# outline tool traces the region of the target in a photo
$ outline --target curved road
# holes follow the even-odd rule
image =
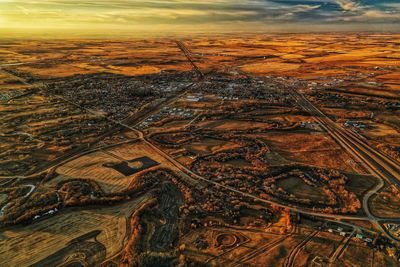
[[[370,222],[383,232],[387,237],[393,241],[398,242],[398,240],[387,234],[387,232],[378,221],[384,220],[375,216],[371,213],[369,205],[369,199],[385,186],[384,180],[400,189],[400,167],[398,163],[388,156],[378,151],[374,148],[370,146],[354,134],[335,123],[304,96],[296,90],[289,91],[300,106],[306,111],[313,115],[323,129],[325,129],[332,138],[350,154],[360,162],[373,175],[378,178],[379,182],[376,186],[365,194],[363,198],[363,207],[368,217]],[[399,219],[394,219],[394,221],[400,221],[400,217]]]

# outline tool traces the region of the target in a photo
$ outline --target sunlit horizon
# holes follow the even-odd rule
[[[138,36],[155,35],[159,36],[197,33],[264,32],[268,33],[357,31],[398,32],[400,23],[400,2],[395,0],[372,1],[328,0],[291,0],[287,1],[271,0],[266,1],[256,0],[239,1],[235,0],[203,1],[199,2],[182,0],[146,0],[130,1],[124,0],[112,1],[75,1],[48,0],[42,1],[0,0],[0,33],[3,38],[10,37],[89,37]]]

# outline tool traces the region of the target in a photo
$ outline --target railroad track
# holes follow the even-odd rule
[[[329,263],[331,264],[337,260],[344,252],[348,244],[355,233],[356,231],[354,230],[349,236],[344,238],[344,239],[335,251],[331,256],[329,259]]]
[[[159,110],[163,106],[168,105],[184,95],[195,83],[191,83],[184,87],[181,91],[166,98],[164,100],[149,108],[143,109],[120,121],[100,113],[95,110],[85,107],[75,102],[60,95],[53,95],[53,97],[63,102],[86,112],[100,117],[116,125],[100,135],[88,145],[86,144],[73,149],[48,163],[36,172],[24,175],[6,176],[0,176],[0,179],[12,178],[13,179],[21,179],[33,177],[46,172],[51,169],[56,167],[88,151],[90,147],[97,144],[105,138],[110,136],[124,129],[132,130],[136,131],[133,127],[135,127],[141,122]],[[28,82],[23,78],[18,76],[3,69],[0,67],[0,71],[9,75],[20,81],[25,85],[34,86],[34,85]],[[134,125],[132,128],[130,125]]]
[[[196,64],[193,59],[193,54],[186,46],[182,41],[176,41],[176,43],[178,47],[184,54],[192,66],[194,70],[199,76],[200,78],[204,78],[204,75],[200,69]]]
[[[292,250],[289,255],[286,259],[284,265],[286,267],[293,267],[297,256],[300,252],[303,247],[315,236],[320,232],[318,231],[314,231],[309,235]]]
[[[242,256],[235,260],[230,264],[226,265],[229,267],[238,267],[243,266],[244,263],[268,251],[274,248],[280,244],[289,237],[292,236],[295,230],[295,227],[293,227],[291,232],[288,234],[264,245],[254,250],[249,253]]]

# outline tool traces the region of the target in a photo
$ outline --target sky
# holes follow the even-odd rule
[[[400,32],[400,0],[246,0],[200,0],[196,1],[180,0],[117,0],[113,1],[103,0],[39,0],[35,1],[25,0],[0,0],[0,32],[1,36],[16,34],[28,36],[57,34],[62,36],[75,35],[131,35],[189,33],[250,32],[288,32],[343,31],[393,31]]]

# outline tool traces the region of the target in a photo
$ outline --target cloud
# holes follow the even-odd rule
[[[178,0],[84,0],[0,0],[0,17],[4,21],[0,24],[0,28],[40,29],[57,28],[68,28],[73,30],[94,29],[109,29],[128,30],[132,28],[159,29],[167,29],[169,26],[172,32],[178,28],[193,29],[203,29],[216,28],[220,29],[235,28],[239,25],[250,29],[270,27],[280,27],[284,24],[291,25],[307,25],[305,30],[310,30],[313,25],[329,25],[334,28],[335,23],[340,24],[346,23],[351,27],[352,23],[364,24],[367,30],[371,24],[400,23],[400,5],[391,0],[361,0],[357,1],[347,0],[206,0],[200,1]]]
[[[343,10],[344,11],[358,11],[360,6],[356,3],[352,1],[348,0],[336,0],[336,2]]]

